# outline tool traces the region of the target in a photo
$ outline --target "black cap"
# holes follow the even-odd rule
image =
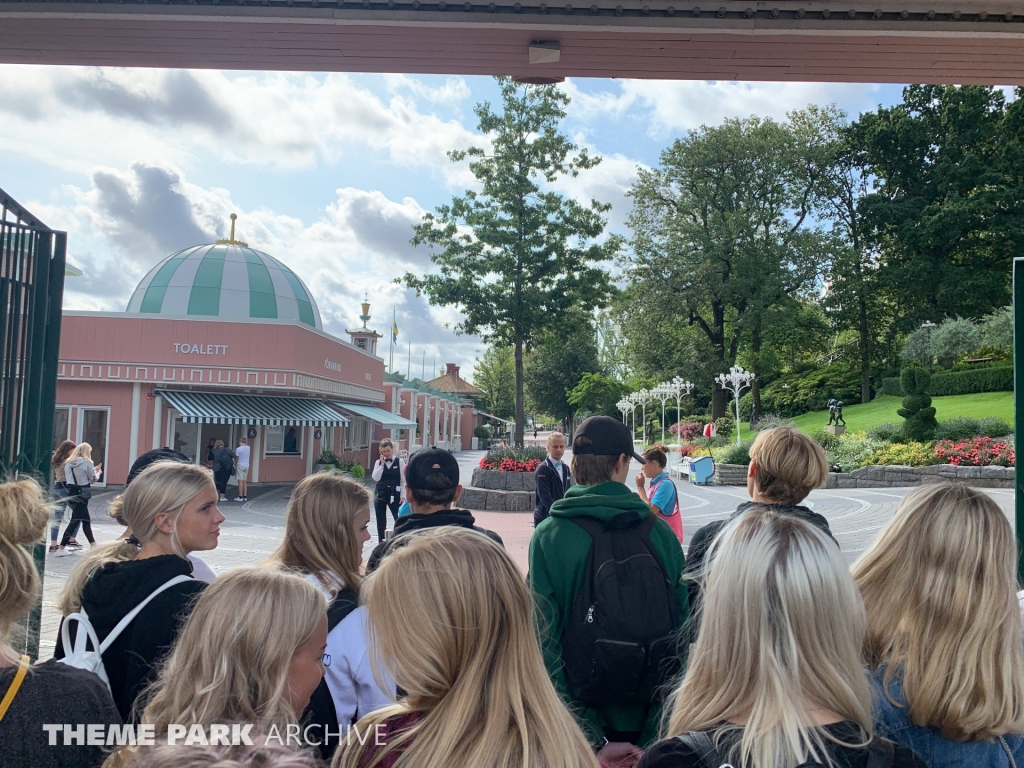
[[[191,463],[191,459],[186,455],[181,452],[168,447],[164,447],[149,451],[138,457],[132,466],[125,484],[126,486],[132,482],[142,471],[152,464],[158,461],[175,461],[185,463]]]
[[[406,469],[406,484],[411,488],[417,490],[445,490],[457,487],[460,479],[460,472],[458,463],[454,456],[448,451],[434,447],[429,447],[416,452],[410,457]],[[448,480],[449,485],[442,488],[433,483],[428,487],[426,483],[426,476],[440,474]]]
[[[635,450],[630,430],[619,420],[608,416],[600,415],[587,418],[581,423],[574,436],[572,451],[574,455],[589,455],[616,456],[624,454],[633,457],[643,465],[647,461]],[[580,437],[589,437],[590,445],[580,446],[576,443]]]

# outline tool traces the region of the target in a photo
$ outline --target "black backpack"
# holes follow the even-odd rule
[[[321,742],[318,748],[321,758],[329,764],[334,753],[345,736],[346,726],[352,724],[339,724],[337,712],[325,676],[313,693],[301,719],[304,727],[311,725],[320,726],[309,731],[310,738]],[[354,610],[358,607],[358,597],[350,587],[339,591],[329,605],[327,610],[328,632],[332,630]],[[328,725],[331,732],[331,740],[326,739],[325,735]],[[343,732],[338,736],[339,730]]]
[[[673,583],[653,547],[650,534],[656,522],[654,514],[641,518],[638,512],[626,512],[607,522],[585,516],[568,518],[587,532],[593,540],[582,584],[567,619],[561,641],[562,656],[569,688],[574,700],[590,707],[614,705],[648,705],[660,698],[666,686],[679,670],[680,621]]]
[[[707,732],[690,732],[676,737],[683,743],[710,768],[733,768],[732,764],[728,762],[721,754],[712,736]],[[895,761],[895,752],[892,742],[876,737],[871,740],[868,746],[868,760],[865,768],[892,768]],[[806,762],[796,768],[820,768],[821,764],[814,762]]]

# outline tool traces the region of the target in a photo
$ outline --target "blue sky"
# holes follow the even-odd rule
[[[408,246],[412,223],[471,184],[466,167],[448,162],[445,151],[478,143],[473,105],[483,100],[500,101],[493,79],[485,78],[0,66],[0,186],[51,226],[68,230],[70,259],[87,273],[67,282],[66,308],[121,311],[142,275],[174,250],[227,235],[228,213],[238,213],[238,236],[289,265],[308,284],[320,307],[326,330],[339,335],[355,324],[363,292],[370,294],[374,326],[385,330],[396,307],[403,361],[411,341],[413,358],[459,363],[468,374],[481,347],[479,339],[455,336],[448,327],[459,320],[456,309],[432,307],[390,281],[397,274],[430,270],[429,254]],[[624,233],[629,209],[626,194],[638,166],[656,166],[661,150],[693,128],[753,114],[778,118],[810,103],[836,103],[851,115],[900,101],[899,85],[736,83],[580,79],[563,84],[572,99],[564,130],[580,144],[605,158],[601,166],[559,186],[566,194],[613,203],[609,228]]]

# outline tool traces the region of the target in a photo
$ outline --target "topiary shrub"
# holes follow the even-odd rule
[[[928,370],[920,367],[910,367],[903,370],[900,378],[901,386],[906,395],[902,402],[903,407],[896,412],[905,419],[903,426],[903,435],[909,440],[920,442],[932,441],[938,423],[935,418],[936,409],[931,406],[931,398],[929,394],[931,381],[931,375]]]
[[[902,437],[902,427],[889,423],[885,423],[876,426],[868,431],[868,437],[872,439],[888,442],[898,442]]]
[[[1013,429],[1010,424],[998,417],[984,417],[979,422],[979,428],[976,434],[986,437],[1004,437],[1013,433]]]
[[[732,434],[735,428],[735,422],[733,418],[727,416],[723,416],[715,420],[716,433],[717,437],[728,439]]]
[[[935,440],[959,440],[968,439],[980,435],[980,424],[978,420],[968,417],[958,417],[940,422],[935,429],[933,435]]]

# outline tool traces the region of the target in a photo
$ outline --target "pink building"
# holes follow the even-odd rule
[[[211,441],[219,439],[232,448],[243,435],[252,447],[250,482],[293,482],[310,473],[324,450],[330,450],[347,461],[369,467],[384,436],[398,439],[406,451],[429,443],[460,451],[461,403],[438,393],[420,392],[412,416],[394,376],[385,377],[384,361],[375,354],[378,334],[367,328],[369,304],[363,304],[363,328],[351,332],[348,342],[323,332],[317,303],[303,282],[284,264],[239,242],[232,240],[182,250],[161,262],[139,283],[125,313],[64,312],[61,337],[54,444],[66,439],[92,444],[94,461],[105,464],[103,483],[122,485],[135,458],[154,447],[172,446],[203,464]]]

